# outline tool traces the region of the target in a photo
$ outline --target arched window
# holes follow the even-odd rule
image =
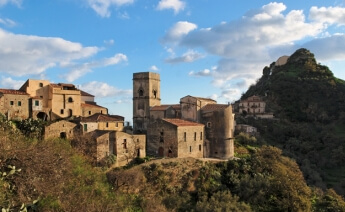
[[[73,102],[73,98],[71,97],[69,97],[68,100],[68,102]]]
[[[43,83],[39,83],[39,87],[43,87]]]
[[[139,89],[138,93],[139,91],[139,97],[141,97],[145,94],[144,93],[143,89]]]
[[[157,98],[157,91],[155,90],[153,90],[153,94],[154,98]]]

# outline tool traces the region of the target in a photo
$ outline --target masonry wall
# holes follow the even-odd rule
[[[99,162],[111,154],[113,154],[113,147],[112,149],[114,142],[114,134],[110,132],[108,132],[96,138],[97,146],[97,158],[97,162]]]
[[[83,105],[81,109],[81,114],[82,112],[81,116],[84,117],[88,117],[95,114],[99,113],[102,114],[106,114],[104,115],[108,114],[108,112],[107,108],[100,107],[96,106],[87,106]]]
[[[81,122],[82,132],[85,133],[94,131],[98,129],[98,123],[96,122]],[[86,131],[85,128],[85,124],[86,126]]]
[[[52,138],[57,138],[67,136],[64,138],[71,139],[74,137],[74,133],[76,129],[77,125],[77,124],[67,121],[63,120],[50,124],[50,125],[45,127],[45,132],[44,137],[45,139]]]
[[[20,120],[29,118],[29,96],[27,95],[6,94],[5,94],[0,98],[0,112],[8,117],[8,119],[18,119]]]
[[[232,108],[233,107],[229,106],[225,109],[212,111],[207,111],[202,113],[202,122],[207,127],[205,128],[206,138],[208,142],[209,149],[207,155],[210,157],[226,159],[230,158],[234,156],[234,148],[233,143],[234,131],[235,127],[234,116],[232,113]]]
[[[177,132],[177,127],[164,121],[160,119],[153,122],[150,122],[147,133],[147,155],[158,157],[178,157],[178,150],[177,139],[178,141]]]
[[[124,122],[120,121],[115,121],[117,122],[98,122],[98,129],[101,130],[110,130],[119,131],[123,131],[124,127]]]
[[[188,157],[199,158],[203,158],[203,154],[204,134],[204,126],[190,126],[186,127],[179,127],[177,128],[178,138],[178,157],[181,158]]]
[[[144,135],[133,135],[123,132],[115,132],[115,137],[114,154],[115,154],[117,158],[116,162],[117,166],[123,166],[127,164],[132,160],[137,157],[144,157],[146,156],[145,147],[146,136]]]

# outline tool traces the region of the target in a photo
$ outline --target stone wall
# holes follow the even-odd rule
[[[50,125],[45,127],[45,133],[44,137],[45,139],[52,138],[63,138],[72,139],[74,136],[75,131],[76,133],[77,124],[67,121],[63,120],[50,124]]]

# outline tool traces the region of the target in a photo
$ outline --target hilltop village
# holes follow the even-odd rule
[[[108,156],[116,155],[116,165],[121,166],[128,164],[131,160],[137,157],[153,156],[159,158],[168,157],[185,158],[183,157],[230,159],[234,157],[234,136],[235,130],[253,135],[257,132],[256,128],[248,125],[236,125],[235,114],[265,118],[273,118],[273,114],[265,111],[266,103],[258,96],[254,96],[241,100],[234,104],[219,104],[214,100],[208,98],[189,96],[182,97],[178,104],[161,104],[160,74],[151,72],[133,73],[133,128],[127,125],[122,115],[108,115],[108,109],[97,104],[93,95],[79,89],[74,84],[56,83],[51,83],[47,80],[40,80],[28,79],[18,90],[8,89],[0,89],[0,112],[9,120],[40,119],[48,122],[44,132],[44,139],[55,138],[77,139],[81,142],[89,142],[86,152],[91,153],[97,165]],[[288,57],[281,57],[276,63],[280,65],[285,64]]]

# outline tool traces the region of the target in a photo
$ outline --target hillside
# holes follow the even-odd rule
[[[248,123],[257,127],[262,135],[261,141],[262,143],[276,146],[282,149],[284,154],[296,160],[302,171],[309,185],[314,185],[323,188],[334,188],[340,195],[345,195],[345,100],[345,82],[335,77],[328,67],[319,64],[314,57],[314,55],[306,49],[300,49],[290,56],[286,64],[281,66],[275,66],[275,62],[268,67],[264,67],[262,77],[258,80],[256,84],[251,86],[241,98],[246,98],[252,95],[259,95],[264,97],[269,111],[274,112],[275,117],[280,121],[247,119],[238,118],[238,123]]]

